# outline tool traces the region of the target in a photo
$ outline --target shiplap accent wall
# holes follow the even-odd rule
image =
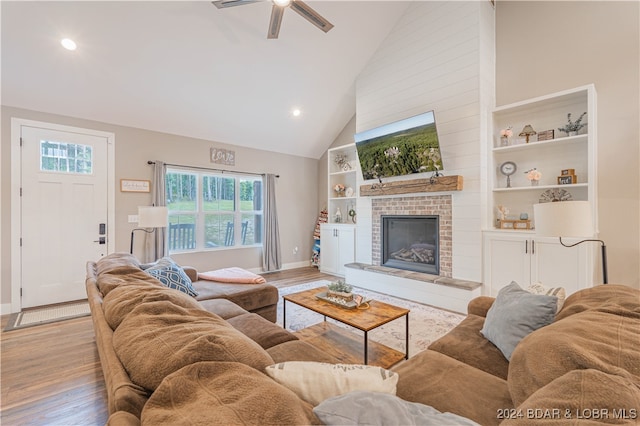
[[[430,1],[412,3],[356,81],[356,132],[362,131],[434,109],[446,175],[462,175],[464,179],[464,191],[452,193],[453,243],[453,277],[482,282],[482,224],[486,215],[486,171],[482,166],[487,150],[488,114],[494,104],[494,9],[489,1]],[[370,197],[360,197],[358,201],[356,257],[357,262],[372,263],[372,218]],[[413,175],[404,178],[417,178]]]

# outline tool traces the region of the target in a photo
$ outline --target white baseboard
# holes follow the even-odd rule
[[[11,304],[9,303],[7,304],[0,304],[0,315],[4,315],[13,313],[11,308]]]

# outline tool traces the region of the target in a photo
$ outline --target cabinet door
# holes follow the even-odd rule
[[[530,242],[528,238],[522,236],[498,235],[485,236],[484,250],[485,262],[485,291],[487,295],[495,297],[500,289],[514,281],[522,287],[528,286],[530,279]]]
[[[337,273],[337,258],[338,244],[337,231],[334,226],[322,224],[321,226],[320,239],[320,270],[325,273]]]
[[[590,286],[593,279],[589,280],[590,261],[588,263],[588,249],[582,245],[574,247],[565,247],[560,244],[557,238],[535,239],[534,246],[531,258],[531,282],[539,282],[548,287],[564,287],[568,295],[582,288]]]
[[[346,272],[344,264],[355,262],[355,228],[351,227],[342,227],[338,229],[337,246],[337,257],[336,274],[344,276]]]

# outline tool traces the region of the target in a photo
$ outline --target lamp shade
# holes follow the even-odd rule
[[[592,213],[590,205],[588,201],[562,201],[560,202],[553,202],[534,204],[535,229],[538,236],[547,237],[593,237]]]
[[[138,226],[145,228],[151,228],[168,227],[168,211],[167,207],[163,206],[139,206],[138,209]]]

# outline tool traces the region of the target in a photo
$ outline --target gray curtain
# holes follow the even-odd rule
[[[278,218],[276,206],[276,196],[275,192],[276,176],[273,174],[265,174],[265,184],[264,223],[265,229],[264,236],[263,259],[263,267],[264,271],[272,271],[281,269],[281,253],[279,233]]]
[[[145,246],[145,262],[152,262],[163,257],[168,255],[167,238],[167,228],[157,228],[155,232],[146,235]],[[156,160],[154,165],[152,185],[152,206],[166,206],[166,201],[165,183],[166,165],[164,162]]]

